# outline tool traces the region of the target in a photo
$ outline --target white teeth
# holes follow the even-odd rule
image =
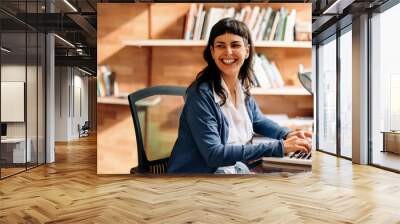
[[[235,60],[233,59],[224,59],[222,60],[224,64],[231,64],[235,62]]]

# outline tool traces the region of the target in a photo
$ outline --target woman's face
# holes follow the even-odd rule
[[[234,34],[228,33],[218,36],[214,41],[214,45],[211,49],[211,53],[214,60],[217,66],[224,75],[232,77],[237,77],[239,73],[240,69],[244,62],[249,56],[249,47],[244,41],[242,37]]]

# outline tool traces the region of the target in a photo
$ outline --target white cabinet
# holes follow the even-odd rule
[[[11,153],[12,155],[12,163],[20,163],[31,162],[32,158],[31,147],[32,149],[32,142],[30,138],[27,138],[26,142],[25,143],[25,138],[9,138],[5,139],[1,140],[2,147],[6,147],[4,151],[10,151],[9,157],[8,161],[11,162]],[[27,143],[26,152],[25,149],[25,144]]]

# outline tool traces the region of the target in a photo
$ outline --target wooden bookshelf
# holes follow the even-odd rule
[[[104,97],[97,97],[97,103],[100,104],[107,104],[124,105],[129,105],[128,99],[127,98],[123,98],[111,96],[106,96]]]
[[[149,39],[147,40],[122,40],[123,44],[127,46],[144,47],[203,47],[208,43],[204,40],[192,40],[170,39]],[[312,49],[312,43],[308,41],[256,41],[254,45],[255,47],[278,48],[301,48]]]
[[[254,95],[264,95],[287,96],[307,96],[311,95],[307,90],[301,87],[286,87],[282,88],[271,88],[267,89],[263,88],[255,88],[251,90],[251,94]]]
[[[262,88],[255,88],[251,90],[251,94],[254,95],[264,95],[269,96],[267,95],[276,96],[307,96],[311,95],[308,91],[303,88],[299,87],[285,87],[283,88],[272,88],[268,89]],[[117,97],[113,96],[107,96],[103,97],[98,97],[97,99],[97,103],[100,104],[106,104],[125,105],[129,105],[128,99],[126,98]],[[157,98],[157,101],[148,101],[150,105],[151,104],[156,104],[159,102],[159,98]]]
[[[109,96],[105,96],[107,97],[98,97],[97,99],[97,103],[100,104],[106,104],[125,105],[129,105],[129,102],[127,98],[123,97]],[[150,97],[137,102],[136,105],[139,106],[145,107],[152,106],[159,104],[161,100],[161,97],[159,96],[153,96],[155,97]]]

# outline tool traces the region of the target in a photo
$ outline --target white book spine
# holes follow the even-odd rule
[[[238,19],[238,20],[243,22],[244,20],[245,14],[246,12],[245,8],[241,8],[240,13]]]
[[[259,83],[261,88],[271,88],[272,86],[272,85],[268,79],[264,69],[263,69],[261,60],[258,55],[255,55],[254,58],[253,68],[255,76]]]
[[[262,21],[263,23],[264,16],[266,12],[266,8],[262,8],[257,18],[254,26],[252,31],[253,39],[256,40],[258,36],[259,31],[260,32]]]
[[[260,8],[259,6],[255,6],[252,11],[249,23],[249,29],[252,30],[253,30],[255,24],[258,16],[260,12]]]
[[[284,82],[281,74],[275,63],[276,62],[271,62],[271,66],[275,76],[276,82],[279,88],[280,86],[280,88],[284,87]]]
[[[261,63],[265,72],[266,76],[271,84],[272,88],[274,88],[278,87],[277,83],[276,83],[272,73],[273,73],[272,69],[269,62],[268,61],[264,55],[261,55],[260,57]]]
[[[205,12],[206,11],[202,10],[199,18],[199,23],[197,24],[196,31],[194,36],[194,40],[200,40],[202,31],[203,24],[204,22]]]
[[[288,18],[287,25],[286,29],[285,34],[284,40],[287,41],[294,41],[294,29],[296,17],[296,10],[293,9],[290,14]]]

